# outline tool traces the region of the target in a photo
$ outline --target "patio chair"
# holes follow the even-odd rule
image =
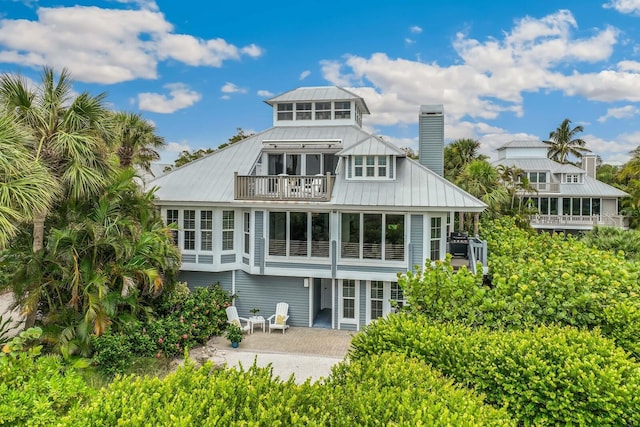
[[[271,316],[267,319],[269,322],[269,332],[270,334],[272,329],[281,329],[284,335],[285,330],[290,326],[286,323],[289,317],[288,314],[288,309],[289,305],[283,302],[277,303],[276,313]]]
[[[235,306],[230,306],[226,308],[226,312],[229,324],[233,324],[241,328],[245,332],[250,332],[250,323],[248,318],[239,317],[237,310]],[[242,322],[246,323],[243,326]]]

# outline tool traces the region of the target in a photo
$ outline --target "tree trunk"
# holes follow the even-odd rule
[[[32,248],[34,256],[38,256],[37,254],[43,250],[44,246],[44,224],[47,213],[46,211],[39,211],[35,213],[33,223],[33,243]],[[27,329],[34,326],[37,314],[37,307],[25,313],[25,329]]]

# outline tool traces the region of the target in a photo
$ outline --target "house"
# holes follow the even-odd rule
[[[158,187],[156,202],[165,221],[180,226],[173,236],[182,253],[181,279],[193,286],[205,286],[217,282],[237,296],[235,302],[242,317],[254,308],[260,309],[260,314],[271,315],[278,301],[289,302],[290,325],[311,327],[326,315],[329,327],[354,330],[393,310],[391,299],[403,303],[402,291],[397,284],[397,273],[412,270],[415,265],[423,266],[426,258],[433,260],[445,258],[449,232],[453,230],[456,213],[478,215],[487,206],[417,161],[408,158],[403,150],[362,129],[362,116],[370,113],[363,98],[340,87],[302,87],[265,101],[273,109],[273,127],[165,174],[149,184]],[[421,131],[421,144],[443,144],[443,107],[425,106],[423,125],[434,127]],[[470,259],[482,257],[481,246],[474,246]]]
[[[619,214],[619,200],[629,194],[595,179],[597,163],[595,154],[582,156],[582,168],[571,164],[561,164],[548,158],[548,145],[540,141],[526,140],[524,141],[512,141],[498,148],[498,159],[492,165],[518,168],[523,171],[531,186],[531,190],[521,193],[528,205],[538,212],[531,216],[531,227],[542,230],[574,233],[591,229],[595,226],[610,226],[628,229],[628,224],[623,216]]]

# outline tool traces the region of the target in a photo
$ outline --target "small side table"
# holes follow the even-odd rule
[[[252,316],[250,317],[249,318],[250,328],[250,332],[253,333],[254,331],[254,326],[256,325],[260,325],[264,334],[265,330],[265,320],[263,316]]]

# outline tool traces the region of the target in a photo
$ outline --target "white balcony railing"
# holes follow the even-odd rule
[[[533,227],[555,226],[564,227],[578,226],[582,227],[605,226],[623,228],[627,227],[624,216],[618,215],[548,215],[531,215],[530,222]]]
[[[235,174],[234,193],[236,200],[268,200],[291,201],[329,201],[331,198],[332,190],[335,177],[329,174],[325,175],[301,176],[295,175],[261,176],[242,176]]]

